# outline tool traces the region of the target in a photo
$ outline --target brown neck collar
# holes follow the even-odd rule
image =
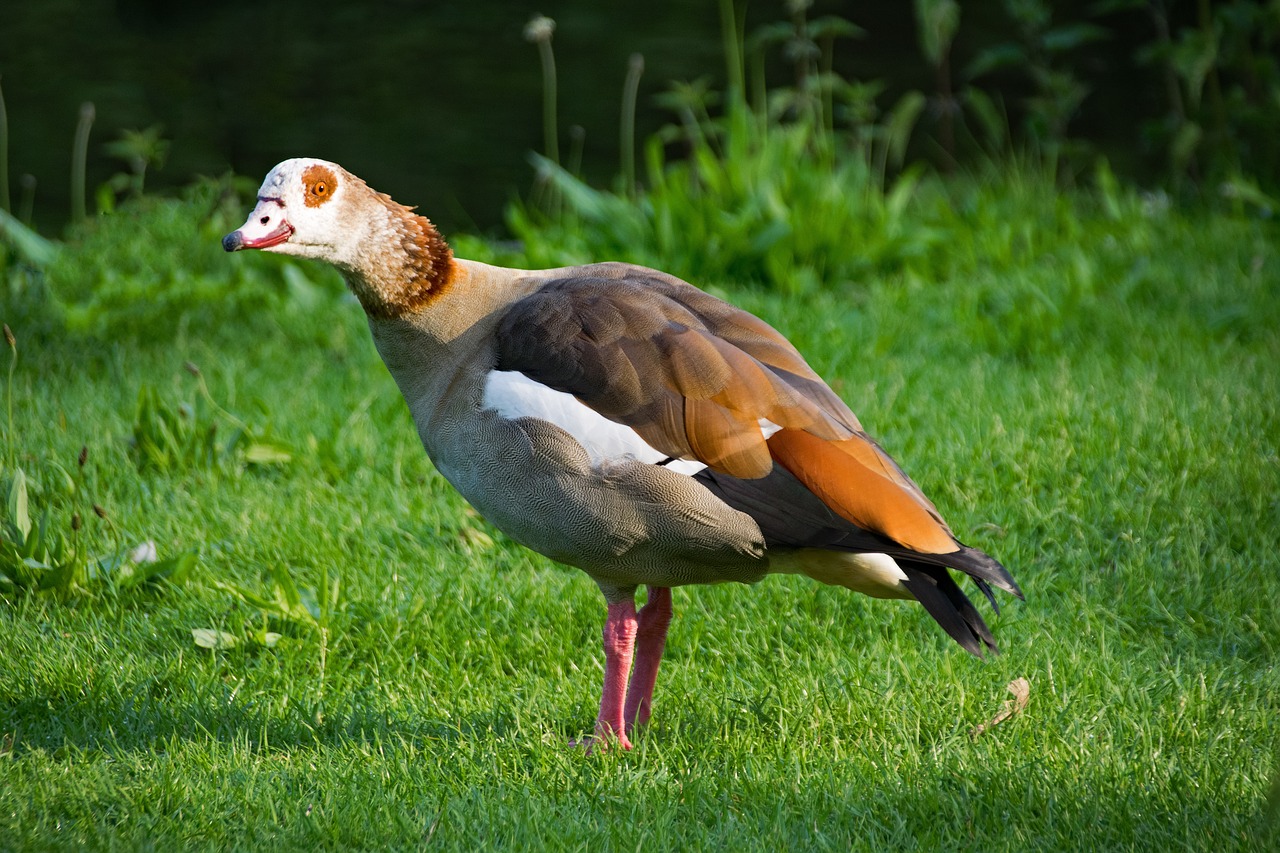
[[[425,217],[379,193],[377,198],[387,210],[386,227],[371,234],[370,252],[364,255],[360,269],[350,271],[346,278],[370,318],[389,319],[423,311],[447,291],[454,277],[453,253],[434,225]]]

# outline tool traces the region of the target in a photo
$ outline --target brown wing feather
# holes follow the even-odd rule
[[[774,460],[792,474],[832,510],[862,529],[880,533],[916,551],[927,554],[948,554],[961,548],[931,503],[871,440],[862,435],[841,441],[828,441],[801,430],[783,429],[768,439],[768,446]]]
[[[733,409],[726,408],[708,400],[688,399],[685,406],[685,426],[695,458],[718,470],[729,472],[738,471],[744,473],[734,475],[750,479],[765,476],[772,468],[772,460],[756,419]]]
[[[824,383],[785,338],[760,319],[666,274],[624,264],[601,264],[576,269],[515,303],[500,323],[498,369],[519,371],[557,390],[568,392],[608,418],[632,427],[650,445],[671,456],[701,460],[716,471],[743,479],[762,478],[778,463],[841,517],[865,530],[886,537],[923,554],[950,554],[961,548],[933,506],[901,469],[863,432],[854,414]],[[783,428],[766,441],[759,425],[763,418]]]
[[[629,265],[604,264],[578,268],[568,277],[552,280],[511,306],[498,327],[498,369],[519,371],[550,387],[572,394],[601,414],[635,429],[649,444],[672,456],[698,459],[736,477],[764,477],[773,464],[758,423],[761,418],[837,441],[855,435],[860,428],[851,411],[834,395],[785,338],[762,321],[671,276]]]

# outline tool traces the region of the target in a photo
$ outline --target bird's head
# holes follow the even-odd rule
[[[296,158],[281,162],[267,175],[257,194],[257,203],[244,225],[224,237],[221,245],[229,252],[245,249],[258,249],[283,254],[321,259],[343,266],[352,263],[362,235],[356,225],[361,221],[360,208],[373,194],[363,182],[336,164],[318,159]]]
[[[258,192],[257,203],[243,226],[222,238],[223,248],[229,252],[250,248],[325,261],[338,267],[370,316],[395,316],[422,308],[445,290],[452,274],[452,252],[430,221],[371,188],[360,179],[333,162],[297,157],[278,164],[268,174]]]

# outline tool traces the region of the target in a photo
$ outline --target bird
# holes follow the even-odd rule
[[[665,272],[628,263],[608,262],[541,270],[509,269],[456,257],[433,223],[332,161],[293,157],[268,172],[244,225],[222,238],[225,251],[255,250],[321,260],[337,268],[363,308],[377,350],[397,385],[433,465],[479,513],[517,543],[590,575],[605,598],[603,688],[590,748],[627,750],[651,718],[657,676],[673,614],[672,587],[727,582],[755,583],[770,574],[797,574],[878,598],[916,600],[961,647],[980,658],[997,649],[993,634],[950,572],[969,577],[999,613],[993,587],[1024,597],[1009,571],[984,551],[960,543],[933,504],[784,336],[760,318]],[[639,586],[648,594],[637,611]]]

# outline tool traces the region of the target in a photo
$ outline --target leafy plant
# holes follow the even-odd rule
[[[674,84],[662,99],[678,119],[646,142],[647,185],[636,193],[599,191],[546,157],[532,156],[541,184],[552,188],[555,205],[516,205],[508,211],[508,226],[524,241],[528,262],[538,266],[616,258],[650,264],[687,277],[760,282],[793,293],[824,282],[855,282],[872,269],[891,269],[940,250],[942,236],[931,228],[904,228],[903,214],[920,184],[921,173],[910,169],[891,182],[888,169],[900,165],[925,97],[917,92],[908,93],[883,117],[874,104],[880,86],[842,80],[831,72],[832,42],[861,32],[854,26],[836,17],[807,21],[805,3],[793,3],[791,21],[762,30],[746,43],[740,36],[731,3],[721,3],[731,84],[723,97],[704,82]],[[780,44],[794,72],[794,84],[768,91],[758,82],[751,107],[743,95],[742,57],[748,54],[756,73],[763,67],[762,51]],[[859,234],[858,253],[846,251],[852,234]],[[678,159],[669,158],[668,149],[679,146],[685,153]],[[711,106],[723,103],[723,116],[713,116]]]
[[[125,130],[121,132],[120,138],[103,146],[109,155],[124,162],[130,171],[116,174],[100,187],[97,194],[99,213],[110,213],[115,210],[117,198],[126,193],[134,199],[143,196],[147,169],[152,167],[159,168],[163,166],[171,143],[162,137],[163,127],[157,124],[141,130]]]
[[[278,563],[271,566],[267,574],[268,585],[266,592],[260,592],[242,584],[219,581],[213,582],[216,587],[228,592],[265,615],[286,622],[307,626],[326,633],[331,625],[333,616],[342,606],[340,576],[330,576],[327,564],[319,570],[316,586],[298,586],[288,566]]]
[[[317,668],[318,675],[316,721],[321,723],[324,712],[325,682],[328,666],[328,658],[335,616],[346,607],[341,595],[341,576],[330,572],[328,564],[324,562],[317,572],[315,586],[298,586],[289,568],[282,563],[274,563],[268,571],[268,588],[264,593],[239,583],[215,581],[214,585],[260,611],[264,621],[259,629],[248,633],[248,639],[267,648],[276,645],[281,635],[268,629],[270,619],[308,627],[316,631],[319,641]],[[212,629],[195,629],[192,636],[197,645],[208,648],[224,648],[239,643],[236,635]]]
[[[980,148],[993,157],[1004,153],[1009,139],[1008,121],[991,96],[976,86],[966,85],[956,92],[953,81],[951,50],[960,25],[961,7],[957,0],[914,0],[918,42],[922,53],[934,70],[935,91],[927,100],[926,113],[937,122],[939,142],[943,155],[942,168],[950,174],[959,162],[957,126],[969,130]],[[976,124],[976,133],[964,120],[967,114]]]
[[[27,477],[21,469],[14,469],[7,481],[5,512],[0,524],[0,594],[47,592],[66,597],[78,592],[92,592],[100,587],[124,592],[145,583],[182,582],[189,576],[196,564],[196,555],[187,551],[158,560],[154,544],[149,542],[129,548],[119,547],[105,554],[92,557],[79,536],[84,522],[79,512],[72,513],[69,523],[58,521],[47,504],[35,522],[33,518]],[[107,522],[105,510],[94,504],[94,515]]]
[[[836,16],[825,16],[811,21],[807,16],[812,0],[792,0],[786,4],[790,15],[790,19],[757,28],[739,49],[737,45],[727,45],[729,57],[741,52],[750,64],[751,93],[743,93],[754,105],[756,114],[772,119],[805,117],[816,122],[828,131],[835,129],[837,111],[835,101],[838,95],[848,95],[844,81],[833,72],[835,42],[839,39],[863,38],[866,33],[847,19]],[[770,88],[765,82],[765,67],[769,48],[781,48],[782,59],[791,67],[792,85]],[[722,15],[730,16],[731,12],[722,6]]]
[[[1068,61],[1069,54],[1086,45],[1109,37],[1108,31],[1092,22],[1053,23],[1053,6],[1046,0],[1004,0],[1005,9],[1018,31],[1018,39],[987,48],[980,52],[967,69],[969,78],[977,78],[1003,68],[1016,68],[1026,76],[1033,88],[1032,94],[1024,99],[1026,135],[1033,151],[1042,156],[1052,172],[1056,174],[1062,154],[1068,149],[1068,125],[1089,93],[1089,89]]]
[[[229,259],[220,246],[221,236],[242,223],[247,199],[255,191],[251,181],[227,176],[217,179],[202,179],[185,190],[179,199],[144,196],[127,200],[115,213],[95,218],[76,229],[44,267],[48,287],[63,307],[69,332],[107,339],[125,338],[161,344],[196,328],[212,336],[234,326],[239,335],[274,328],[284,320],[307,321],[284,326],[291,335],[316,326],[308,320],[321,308],[332,308],[344,289],[335,272],[247,253]]]
[[[935,71],[936,92],[932,100],[933,111],[939,120],[941,144],[946,157],[945,166],[949,171],[955,164],[954,124],[959,111],[959,102],[953,92],[950,57],[951,47],[960,23],[960,4],[955,0],[915,0],[914,5],[918,38],[922,52]]]
[[[1280,148],[1273,143],[1280,135],[1280,58],[1280,5],[1252,0],[1236,0],[1222,4],[1197,3],[1194,20],[1175,31],[1169,5],[1161,0],[1117,2],[1116,7],[1144,6],[1154,30],[1156,38],[1138,52],[1137,61],[1160,69],[1167,103],[1165,115],[1144,127],[1149,140],[1165,151],[1173,180],[1249,182],[1247,175],[1273,183],[1280,179]]]
[[[221,406],[214,400],[198,367],[188,362],[185,370],[196,378],[196,397],[176,404],[167,404],[151,385],[140,387],[130,446],[130,455],[140,470],[170,471],[191,468],[214,468],[237,472],[248,466],[262,466],[286,464],[292,460],[292,452],[287,445],[271,437],[270,428],[252,425]],[[224,435],[219,425],[228,427]]]
[[[0,593],[9,594],[16,590],[69,589],[85,572],[85,556],[58,531],[50,528],[48,510],[44,512],[37,525],[32,523],[26,477],[22,469],[15,469],[8,481],[6,511],[0,530]],[[73,532],[79,532],[80,522],[77,514],[72,523]]]

